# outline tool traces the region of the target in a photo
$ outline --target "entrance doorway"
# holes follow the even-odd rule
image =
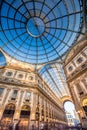
[[[20,125],[19,123],[20,130],[28,130],[29,128],[30,114],[30,106],[26,105],[22,106],[22,107],[20,115]]]
[[[64,107],[66,115],[67,121],[69,126],[78,126],[80,122],[79,117],[75,109],[75,108],[74,104],[70,101],[66,101],[64,104]]]

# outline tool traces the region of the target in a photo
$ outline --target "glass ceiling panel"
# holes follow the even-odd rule
[[[39,71],[40,76],[45,80],[55,94],[60,98],[64,97],[62,96],[67,96],[68,95],[69,96],[70,95],[67,84],[66,83],[66,78],[64,72],[64,71],[61,64],[56,63],[54,64],[50,64],[45,66],[41,69]]]
[[[2,67],[6,66],[6,60],[2,52],[0,50],[0,67]]]
[[[81,28],[82,18],[81,20],[82,12],[82,5],[81,0],[33,0],[35,1],[29,0],[2,0],[0,6],[0,39],[1,39],[0,43],[0,47],[7,53],[18,60],[24,61],[29,63],[38,64],[60,59],[71,47],[79,34]]]

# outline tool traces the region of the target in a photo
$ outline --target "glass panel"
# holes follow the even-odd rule
[[[0,52],[0,67],[6,66],[6,60],[2,52]]]
[[[49,65],[48,65],[44,67],[40,70],[39,69],[39,73],[44,80],[45,80],[52,90],[56,95],[57,97],[61,98],[63,96],[70,95],[67,84],[66,85],[66,80],[65,76],[64,71],[61,64],[55,64],[57,63]]]
[[[1,1],[1,8],[0,19],[1,23],[0,28],[0,46],[6,53],[15,58],[18,60],[23,61],[34,64],[39,64],[52,61],[57,60],[61,61],[61,58],[70,48],[79,35],[79,33],[83,24],[82,23],[82,19],[83,15],[82,10],[82,1],[80,0],[79,1],[73,0],[63,0],[65,1],[59,0],[51,0],[53,1],[47,0],[39,0],[35,1],[23,0],[3,0],[5,1]]]
[[[4,88],[0,88],[0,96],[1,96],[4,90]]]

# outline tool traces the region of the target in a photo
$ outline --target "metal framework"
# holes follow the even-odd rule
[[[30,63],[36,66],[45,63],[46,65],[42,68],[38,72],[45,80],[47,83],[51,88],[56,95],[60,98],[67,95],[70,95],[69,92],[66,82],[65,75],[61,64],[59,64],[53,62],[55,61],[61,62],[62,59],[65,55],[70,49],[80,34],[82,35],[85,33],[82,31],[83,25],[83,13],[82,0],[1,0],[0,3],[0,48],[13,58],[17,59],[17,60],[25,62]],[[1,63],[6,60],[2,57],[2,53],[0,52],[0,58]],[[55,64],[49,64],[52,63],[52,62]]]
[[[14,58],[18,60],[33,64],[41,64],[49,62],[57,59],[57,60],[61,58],[71,47],[78,36],[80,34],[84,34],[81,32],[82,22],[82,4],[81,0],[68,0],[68,3],[67,0],[39,0],[11,0],[2,0],[0,4],[0,47],[7,53]]]
[[[45,80],[55,94],[60,98],[62,98],[64,96],[69,96],[70,95],[67,84],[66,85],[66,80],[62,65],[60,64],[54,63],[56,64],[50,64],[45,66],[40,70],[39,71],[40,76]]]

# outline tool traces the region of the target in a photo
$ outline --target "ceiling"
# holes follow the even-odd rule
[[[82,4],[81,0],[31,0],[2,0],[0,6],[0,47],[8,54],[18,60],[29,63],[34,64],[38,64],[47,63],[54,60],[58,59],[62,59],[62,57],[72,46],[79,35],[82,25]]]
[[[26,63],[34,65],[34,66],[41,65],[41,67],[38,72],[40,76],[44,79],[56,95],[60,98],[64,96],[70,95],[66,82],[66,78],[63,69],[62,65],[63,64],[57,63],[62,61],[62,60],[66,55],[75,43],[80,34],[84,36],[83,30],[82,32],[83,26],[83,13],[82,0],[1,0],[0,3],[0,46],[1,50],[2,50],[13,59]],[[0,67],[4,60],[4,62],[6,66],[6,61],[4,57],[0,51],[1,60],[0,58],[1,62]],[[46,65],[42,66],[44,63]]]
[[[46,82],[50,87],[53,92],[60,98],[64,97],[65,96],[70,96],[70,95],[66,81],[66,79],[63,68],[61,64],[56,63],[54,64],[49,64],[45,66],[41,69],[40,68],[39,73],[41,76]]]

